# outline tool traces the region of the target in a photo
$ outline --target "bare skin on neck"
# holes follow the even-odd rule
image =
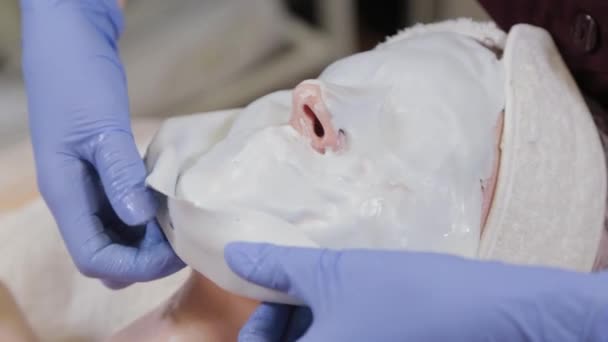
[[[258,302],[231,294],[223,290],[194,270],[186,283],[162,306],[144,316],[110,338],[111,342],[149,341],[153,342],[180,341],[236,341],[240,329],[257,306]]]

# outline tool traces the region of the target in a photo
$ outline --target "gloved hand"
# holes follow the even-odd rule
[[[123,287],[134,282],[151,280],[168,275],[183,267],[165,239],[154,219],[157,207],[155,197],[144,185],[146,170],[135,145],[130,126],[129,107],[125,75],[117,50],[117,41],[123,27],[122,13],[115,0],[21,0],[23,45],[23,64],[28,100],[30,127],[35,156],[39,189],[56,220],[68,249],[80,271],[88,276],[102,279],[110,287]]]
[[[307,330],[301,326],[302,318],[306,319],[306,311],[300,310],[290,314],[288,306],[269,304],[262,305],[241,331],[240,340],[250,342],[293,340],[304,332],[300,341],[423,341],[427,342],[450,341],[606,341],[608,337],[608,279],[606,274],[584,274],[545,268],[517,266],[493,262],[485,262],[438,254],[352,250],[343,252],[324,250],[279,247],[265,244],[236,243],[226,246],[225,257],[231,268],[243,278],[259,285],[284,292],[306,303],[312,313],[312,323]]]

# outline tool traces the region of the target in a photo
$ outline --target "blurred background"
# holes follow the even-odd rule
[[[314,77],[330,62],[342,56],[371,48],[386,37],[407,26],[420,22],[429,22],[458,17],[469,17],[481,20],[487,19],[487,15],[475,0],[192,0],[128,0],[126,15],[127,28],[121,40],[121,54],[127,71],[133,117],[161,117],[241,106],[261,95],[277,89],[291,87],[306,77]],[[18,0],[1,0],[0,5],[0,149],[28,138],[25,97],[20,76],[20,62],[19,13]]]

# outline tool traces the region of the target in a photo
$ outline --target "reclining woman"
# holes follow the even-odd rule
[[[173,209],[169,225],[159,217],[176,252],[194,269],[182,288],[165,303],[111,337],[115,341],[166,341],[170,339],[232,341],[259,300],[293,303],[293,299],[242,281],[225,268],[222,251],[225,242],[241,239],[337,248],[363,247],[435,251],[518,263],[549,265],[586,272],[603,266],[599,241],[604,222],[606,177],[601,143],[589,112],[546,32],[526,26],[517,26],[506,36],[493,26],[460,21],[412,28],[373,50],[331,64],[316,80],[305,81],[293,90],[270,94],[242,109],[170,119],[161,129],[148,150],[149,184],[168,197]],[[2,328],[2,332],[32,340],[24,320],[10,319],[14,323]],[[20,316],[12,301],[7,301],[11,317]]]
[[[166,341],[176,337],[186,340],[233,340],[259,300],[292,303],[293,299],[239,280],[224,264],[222,249],[227,242],[239,240],[263,241],[312,247],[393,249],[433,251],[526,264],[547,265],[582,271],[598,269],[602,261],[598,253],[606,206],[606,174],[602,146],[591,116],[546,32],[529,26],[516,26],[507,36],[491,25],[459,21],[412,28],[372,50],[333,63],[315,80],[304,81],[293,90],[271,93],[241,110],[225,111],[171,119],[162,127],[148,150],[149,184],[167,198],[168,211],[158,219],[178,255],[194,269],[189,280],[168,302],[113,336],[116,341],[149,340]]]

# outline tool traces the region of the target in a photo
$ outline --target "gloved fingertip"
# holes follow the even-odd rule
[[[240,276],[245,278],[251,273],[251,269],[256,265],[260,257],[260,252],[262,248],[266,248],[268,244],[262,244],[239,242],[233,242],[225,246],[224,253],[224,257],[230,268]]]
[[[238,341],[249,342],[258,341],[263,342],[280,341],[285,332],[292,307],[287,305],[263,303],[256,309],[239,333]]]
[[[164,267],[163,271],[161,274],[161,278],[163,278],[170,275],[175,273],[183,269],[183,268],[187,266],[185,262],[181,260],[181,258],[173,253],[170,262],[168,262],[166,267]]]
[[[224,257],[230,269],[243,279],[247,281],[272,290],[283,292],[297,299],[306,303],[310,293],[309,288],[314,288],[309,281],[311,273],[315,271],[315,258],[319,253],[319,251],[294,247],[283,247],[266,243],[253,243],[235,242],[224,246]]]
[[[112,290],[120,290],[130,286],[133,283],[127,282],[123,282],[111,280],[107,280],[103,279],[104,280],[101,280],[103,285],[108,288]]]
[[[159,225],[157,220],[150,220],[146,225],[145,234],[141,242],[140,247],[145,249],[153,246],[157,244],[167,244],[168,242],[162,230]]]
[[[306,334],[308,330],[311,326],[313,321],[313,315],[311,309],[308,307],[297,307],[292,314],[290,318],[286,335],[282,338],[287,341],[299,341],[300,338]]]
[[[148,281],[163,278],[177,272],[187,265],[175,254],[175,252],[167,241],[163,241],[154,245],[140,248],[139,254],[140,256],[134,264],[134,269],[139,270],[139,276],[133,280],[140,281]]]
[[[314,342],[327,340],[326,334],[317,333],[316,331],[312,330],[307,332],[305,332],[307,333],[296,341],[301,342]]]
[[[118,208],[115,209],[118,215],[125,224],[132,226],[141,225],[151,220],[155,217],[159,204],[158,200],[154,194],[148,189],[144,187],[140,187],[132,190],[121,198],[118,204]]]

